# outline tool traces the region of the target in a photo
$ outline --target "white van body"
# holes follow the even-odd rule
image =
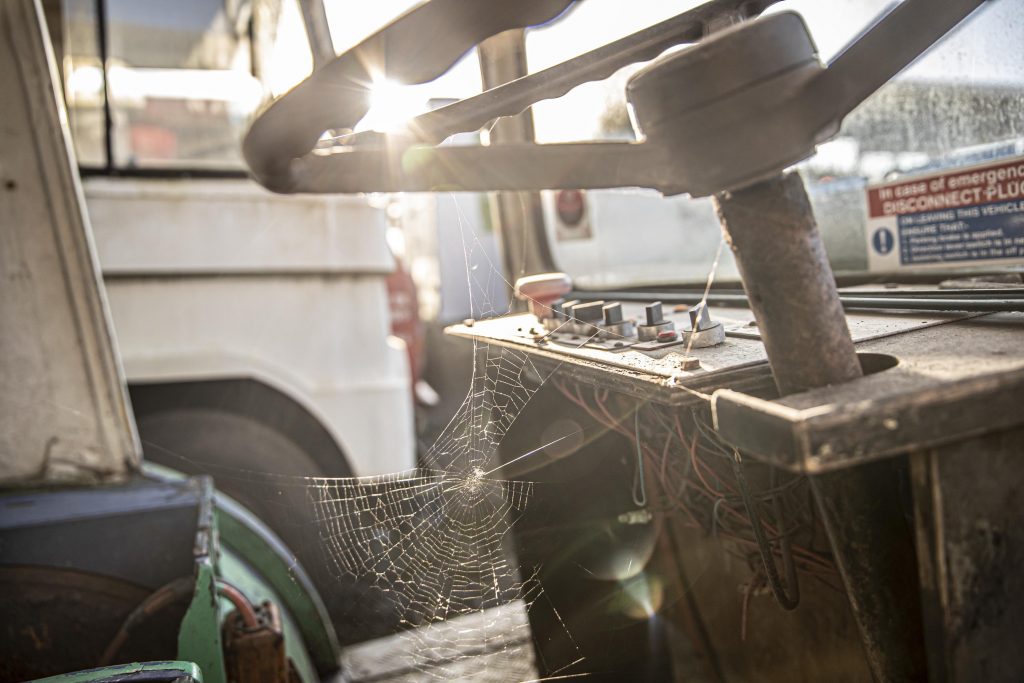
[[[252,379],[286,395],[321,423],[337,444],[353,474],[360,476],[407,470],[416,464],[409,368],[403,343],[390,335],[386,279],[395,264],[385,241],[385,215],[362,196],[275,196],[248,180],[216,178],[192,179],[93,177],[84,179],[84,191],[121,355],[130,385],[233,379]]]

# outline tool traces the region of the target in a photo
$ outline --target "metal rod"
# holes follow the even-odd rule
[[[461,100],[415,118],[410,126],[419,141],[437,143],[455,133],[477,130],[493,119],[517,114],[538,101],[560,97],[582,83],[608,78],[623,66],[654,59],[670,47],[698,41],[704,34],[707,25],[739,13],[747,17],[755,16],[780,0],[764,0],[758,3],[751,3],[744,0],[714,0],[603,46],[543,70],[492,86],[485,84],[487,90],[479,95]]]
[[[111,90],[109,84],[109,46],[107,4],[106,0],[97,0],[96,8],[97,16],[97,47],[102,68],[102,97],[104,148],[105,161],[104,167],[109,173],[115,166],[113,155],[113,122],[111,100]]]
[[[545,234],[543,209],[539,191],[523,192],[496,192],[490,194],[491,214],[499,239],[504,274],[507,282],[513,282],[519,277],[527,273],[550,272],[556,269]],[[492,36],[478,45],[478,58],[483,86],[488,89],[521,77],[528,73],[525,33],[521,28]],[[527,110],[517,116],[504,118],[496,121],[490,131],[490,143],[534,143],[535,134],[532,110]],[[523,306],[512,296],[513,306]]]
[[[862,374],[832,273],[803,183],[798,173],[789,173],[716,197],[717,210],[726,238],[732,248],[780,393],[784,395],[857,379]],[[906,523],[896,475],[890,468],[856,468],[809,479],[845,586],[869,667],[877,680],[920,680],[925,678],[924,649],[912,531]]]
[[[336,57],[325,7],[323,0],[299,0],[304,26],[314,63],[314,68],[320,68]]]
[[[992,297],[977,290],[965,290],[972,295],[941,291],[933,292],[899,292],[898,296],[891,293],[858,292],[854,295],[839,293],[839,299],[844,309],[879,310],[900,311],[904,310],[952,312],[1024,312],[1024,291],[1017,297],[1007,297],[1004,292]],[[649,302],[660,301],[669,304],[679,303],[693,305],[705,300],[703,291],[633,291],[575,290],[566,295],[566,299]],[[727,292],[711,292],[706,298],[707,304],[718,306],[749,306],[747,294]]]

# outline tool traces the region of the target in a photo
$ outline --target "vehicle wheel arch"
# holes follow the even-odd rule
[[[145,426],[155,415],[175,413],[183,422],[200,414],[214,416],[229,416],[262,425],[292,443],[317,465],[317,470],[310,475],[341,477],[353,475],[351,458],[340,439],[306,402],[285,387],[257,375],[231,375],[191,378],[163,378],[151,380],[129,379],[129,389],[132,406],[143,442],[143,450],[146,451]],[[160,445],[150,443],[150,450]]]

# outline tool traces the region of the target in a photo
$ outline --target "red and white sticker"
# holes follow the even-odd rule
[[[890,271],[938,267],[1024,264],[1024,156],[1022,156],[871,186],[867,189],[868,217],[866,235],[869,269],[873,271]]]

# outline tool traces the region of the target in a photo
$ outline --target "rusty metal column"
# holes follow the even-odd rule
[[[492,218],[499,237],[506,280],[513,282],[520,276],[555,270],[545,233],[543,211],[539,192],[496,192],[491,195]],[[528,74],[525,47],[525,32],[519,28],[498,34],[480,43],[478,52],[483,88],[489,89]],[[518,115],[498,120],[490,131],[490,143],[518,143],[533,142],[535,137],[532,111],[528,110]]]
[[[838,295],[834,279],[801,177],[793,172],[729,193],[716,196],[717,209],[724,233],[732,249],[781,394],[785,395],[858,378],[862,373]]]
[[[720,193],[715,199],[724,234],[732,249],[781,395],[857,379],[862,373],[838,296],[835,282],[801,177],[793,171],[735,191]],[[867,660],[877,681],[922,680],[925,676],[924,649],[912,530],[904,515],[899,493],[899,472],[887,462],[809,478],[855,616]]]

